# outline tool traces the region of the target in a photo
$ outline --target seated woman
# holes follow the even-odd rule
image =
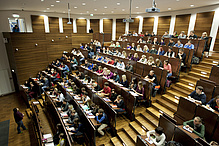
[[[128,82],[126,76],[127,75],[122,75],[122,79],[121,83],[123,86],[124,87],[128,88]]]
[[[154,62],[154,58],[151,56],[149,56],[147,64],[150,65],[154,65],[155,63]]]
[[[60,133],[59,136],[59,142],[57,146],[65,146],[65,137],[64,133]]]
[[[120,83],[120,78],[118,72],[116,72],[118,71],[114,72],[114,77],[113,78],[114,82],[118,83],[119,81]]]
[[[165,60],[164,63],[164,69],[167,70],[168,74],[167,77],[168,77],[172,76],[172,72],[171,63],[170,65],[168,60]]]
[[[176,44],[175,43],[174,47],[183,48],[183,43],[182,45],[181,40],[178,40]]]
[[[119,42],[116,42],[116,46],[114,47],[120,47],[120,46]]]
[[[158,67],[162,67],[163,69],[163,65],[161,61],[159,61],[161,60],[157,58],[155,61],[155,66]]]
[[[131,52],[130,52],[127,57],[127,59],[131,60],[132,56],[133,56]]]
[[[109,47],[115,47],[115,45],[113,41],[111,41],[111,43]]]
[[[115,59],[114,64],[114,66],[117,66],[118,62],[118,59]]]
[[[68,130],[69,132],[76,133],[80,132],[83,133],[83,130],[82,125],[79,120],[79,118],[75,118],[74,123],[70,126],[68,127],[74,127],[74,130]]]
[[[76,65],[77,67],[78,63],[74,56],[73,55],[70,61],[71,67],[72,70],[76,70]]]
[[[121,112],[125,111],[125,107],[123,99],[124,98],[120,95],[118,95],[116,99],[117,100],[114,100],[113,104],[117,105],[118,106],[116,107],[120,109],[114,109],[116,110],[114,111]]]
[[[157,55],[164,55],[165,53],[166,52],[162,49],[164,48],[160,46],[158,50]]]
[[[87,105],[90,110],[91,108],[91,106],[93,102],[91,99],[89,99],[83,104],[86,105]]]
[[[73,124],[75,119],[78,118],[79,118],[79,117],[76,111],[74,110],[72,110],[67,122],[69,124]]]
[[[147,45],[144,45],[143,52],[144,53],[148,53],[149,51],[149,49]]]
[[[117,68],[120,69],[124,70],[125,69],[125,65],[122,59],[121,58],[117,64]]]
[[[158,127],[154,130],[148,131],[147,134],[148,139],[153,141],[153,143],[157,146],[165,146],[165,141],[166,137],[164,133],[164,131],[162,127]],[[152,138],[151,136],[152,135],[156,138]]]
[[[109,98],[113,103],[115,101],[117,97],[117,92],[116,94],[115,89],[112,89],[111,93],[111,97]]]
[[[119,57],[123,58],[127,58],[127,55],[125,51],[122,51],[122,55]]]
[[[131,48],[131,50],[136,50],[136,48],[135,43],[132,43]]]
[[[147,60],[145,55],[142,55],[141,59],[137,62],[139,62],[145,64],[147,64]]]
[[[85,78],[83,80],[83,84],[88,84],[88,75],[85,75]]]
[[[112,54],[115,56],[121,56],[121,54],[118,49],[115,51],[116,52]]]
[[[160,46],[161,45],[165,45],[165,43],[164,38],[161,38]]]
[[[132,80],[129,85],[129,89],[134,90],[136,90],[137,86],[137,79],[136,78],[132,78]]]
[[[217,95],[217,96],[209,101],[206,105],[208,108],[211,108],[218,112],[219,112],[219,95]]]
[[[137,88],[135,89],[137,90],[132,90],[137,94],[138,94],[137,100],[141,100],[144,99],[145,96],[143,95],[145,94],[144,91],[143,83],[140,81],[139,80]]]
[[[141,49],[140,45],[137,45],[136,51],[142,51],[142,47]]]
[[[104,66],[103,72],[100,74],[104,76],[107,75],[107,70],[109,70],[105,67]]]
[[[132,56],[131,60],[135,61],[139,61],[138,53],[135,53],[134,56]]]
[[[130,50],[131,48],[130,44],[128,43],[127,42],[127,47],[123,49],[125,49]]]
[[[99,66],[97,71],[95,72],[100,73],[104,72],[103,71],[102,67],[100,66]]]
[[[107,70],[107,75],[105,77],[108,79],[113,79],[114,74],[109,70]]]

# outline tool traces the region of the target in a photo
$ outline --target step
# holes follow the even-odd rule
[[[174,112],[171,111],[158,103],[153,103],[152,106],[153,107],[159,111],[161,111],[167,114],[172,117],[173,117]]]
[[[177,91],[178,92],[183,94],[180,94],[184,96],[182,97],[187,97],[191,92],[185,90],[180,88],[181,87],[173,86],[171,87]],[[177,96],[177,95],[176,94],[176,96]],[[179,96],[178,95],[178,97],[179,97]]]
[[[212,67],[210,66],[198,65],[194,65],[193,64],[192,69],[200,69],[204,71],[208,71],[211,70]]]
[[[208,79],[209,77],[209,75],[206,75],[192,71],[191,72],[190,70],[189,75],[199,78]]]
[[[157,103],[158,103],[166,108],[171,111],[175,113],[177,110],[177,106],[173,104],[172,104],[165,100],[160,98],[161,99],[157,99]]]
[[[126,127],[124,128],[123,128],[127,134],[128,134],[130,138],[132,138],[133,141],[136,142],[138,133],[135,131],[130,127]]]
[[[169,102],[170,103],[175,104],[173,105],[177,106],[179,102],[178,98],[177,100],[174,96],[171,96],[167,94],[164,94],[160,97],[163,99]]]
[[[149,123],[156,127],[158,126],[158,123],[159,121],[149,113],[146,111],[144,113],[140,113],[140,115],[146,119]]]
[[[209,76],[211,71],[212,70],[208,70],[208,71],[200,69],[195,68],[191,70],[194,72],[199,73],[200,73],[204,75],[205,75]]]
[[[152,116],[158,120],[159,120],[161,114],[158,110],[153,107],[150,107],[145,110],[152,115]]]
[[[178,87],[173,87],[177,89],[175,89],[169,90],[169,91],[165,93],[174,98],[176,97],[174,96],[181,97],[187,97],[188,95],[188,94],[183,93],[179,91],[178,92]]]
[[[139,134],[137,135],[146,135],[146,130],[141,127],[136,121],[132,121],[134,122],[130,122],[130,124],[129,124],[132,129],[136,132]]]
[[[107,143],[105,144],[103,145],[105,146],[113,146],[112,143]]]
[[[117,133],[117,134],[119,138],[123,143],[123,146],[125,143],[125,146],[135,146],[135,142],[125,133],[127,132],[124,132],[123,130]]]
[[[202,61],[198,64],[200,65],[210,67],[212,67],[212,65],[216,65],[217,64],[206,62],[207,61]]]
[[[41,107],[44,107],[44,103],[43,99],[38,99],[38,101]]]
[[[142,126],[144,126],[141,128],[145,127],[143,128],[147,131],[149,131],[153,130],[157,127],[151,124],[146,120],[143,118],[145,117],[139,116],[137,118],[136,116],[136,121]]]
[[[189,80],[193,82],[197,82],[200,78],[195,77],[190,75],[187,75],[182,78]]]
[[[182,78],[182,80],[181,78],[179,82],[181,83],[185,83],[184,84],[192,86],[193,84],[195,86],[197,81],[194,81],[186,78]]]
[[[28,108],[25,110],[28,118],[30,119],[32,115],[32,112],[30,108]]]
[[[122,143],[118,137],[114,137],[110,139],[111,143],[115,146],[121,146],[122,144]]]
[[[213,58],[203,58],[203,61],[205,62],[214,63],[212,64],[217,64],[217,61],[219,64],[219,58],[215,58],[217,57]]]
[[[195,86],[193,84],[189,85],[182,83],[179,82],[175,84],[175,86],[185,90],[189,92],[191,92],[195,90]]]

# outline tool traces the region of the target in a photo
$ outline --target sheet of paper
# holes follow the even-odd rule
[[[86,116],[89,118],[95,118],[95,116]]]
[[[188,128],[185,127],[187,126],[183,126],[183,129],[187,130],[188,132],[192,133],[192,131]]]
[[[54,146],[54,143],[45,143],[45,146]]]
[[[153,141],[148,139],[149,138],[144,139],[150,144],[153,144]]]
[[[44,134],[43,137],[47,139],[52,137],[52,134]]]

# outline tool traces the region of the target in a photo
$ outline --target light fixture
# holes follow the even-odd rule
[[[139,14],[139,12],[136,13]]]
[[[41,0],[42,3],[44,0]]]
[[[168,10],[171,10],[171,8],[168,8]]]
[[[82,3],[83,6],[87,5],[85,4],[87,3]]]
[[[94,11],[97,11],[97,9],[94,9]]]
[[[47,8],[48,11],[50,8]]]
[[[111,11],[111,13],[114,13],[114,11]]]
[[[65,13],[65,11],[62,12]]]
[[[191,3],[190,7],[194,7],[193,3],[192,5]]]
[[[105,10],[107,7],[108,6],[104,6]]]
[[[52,7],[54,7],[53,3],[51,6]]]
[[[118,1],[117,3],[118,7],[120,4]]]
[[[50,40],[53,42],[54,42],[54,39]]]
[[[125,11],[125,9],[122,9],[122,11]]]
[[[74,8],[77,9],[76,5]]]
[[[13,17],[18,17],[16,18],[20,17],[19,14],[12,14]]]
[[[35,46],[37,47],[38,45],[36,42]]]
[[[82,15],[84,13],[79,13]]]
[[[138,9],[140,7],[135,7]]]
[[[55,2],[59,3],[61,1],[58,0]]]
[[[89,13],[89,11],[86,12]]]
[[[103,15],[105,14],[104,12]]]
[[[67,38],[68,38],[67,34],[66,37]]]
[[[90,14],[91,18],[93,15],[94,14]]]
[[[178,2],[181,0],[176,0]]]

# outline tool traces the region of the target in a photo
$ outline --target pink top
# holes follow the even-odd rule
[[[165,65],[164,63],[164,68],[165,70],[169,70],[169,73],[173,73],[172,72],[171,64]]]

